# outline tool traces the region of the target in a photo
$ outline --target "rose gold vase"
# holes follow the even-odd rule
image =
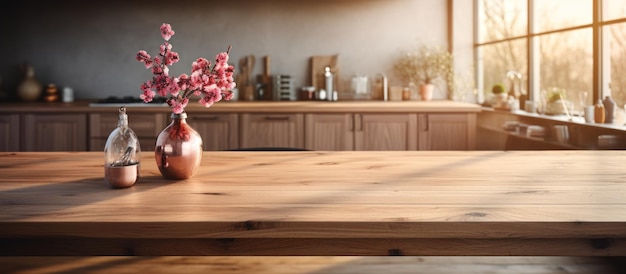
[[[157,165],[164,178],[174,180],[187,179],[193,176],[198,169],[201,162],[202,154],[202,137],[186,123],[187,114],[185,113],[171,115],[172,121],[157,137],[155,151],[155,157]]]

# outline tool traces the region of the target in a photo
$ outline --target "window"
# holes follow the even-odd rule
[[[474,0],[477,6],[475,51],[477,59],[477,87],[488,97],[494,84],[503,84],[509,90],[515,88],[514,83],[505,76],[512,71],[523,74],[523,83],[521,92],[537,102],[541,102],[546,90],[557,88],[565,92],[564,96],[571,104],[571,111],[580,112],[583,106],[592,104],[607,95],[611,95],[621,109],[626,103],[626,0],[553,0],[549,1],[529,0]],[[581,95],[585,92],[589,94],[583,102]],[[599,15],[594,17],[594,11]]]

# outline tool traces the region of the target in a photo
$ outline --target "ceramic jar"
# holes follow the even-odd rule
[[[22,82],[18,85],[17,92],[18,97],[23,101],[31,102],[36,101],[40,98],[42,91],[42,85],[36,80],[35,75],[34,67],[27,64],[21,65],[22,71],[24,76]]]

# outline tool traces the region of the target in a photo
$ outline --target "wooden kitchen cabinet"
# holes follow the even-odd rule
[[[472,113],[470,114],[460,113],[448,114],[435,113],[437,114],[419,114],[419,150],[474,150],[476,142],[476,115]]]
[[[87,121],[86,114],[69,113],[65,114],[53,114],[49,113],[41,114],[24,114],[24,132],[21,138],[23,142],[23,151],[83,151],[87,150]]]
[[[346,113],[334,114],[336,113],[331,113],[327,114],[305,114],[305,130],[306,134],[305,139],[305,148],[309,150],[326,151],[333,151],[354,150],[354,115]]]
[[[348,114],[306,114],[306,129],[305,148],[311,150],[330,150],[334,151],[347,150],[417,150],[418,146],[417,123],[417,114],[394,114],[366,113],[362,114],[358,113],[352,113]]]
[[[0,117],[0,151],[6,152],[7,151],[20,151],[20,116],[17,114],[2,114]]]
[[[240,116],[240,148],[244,149],[251,148],[294,148],[299,149],[304,148],[304,114],[298,113],[242,113]]]
[[[238,114],[234,113],[196,113],[188,115],[187,122],[193,128],[202,136],[203,144],[203,150],[217,151],[218,150],[232,150],[238,148],[239,138],[239,131]]]
[[[377,114],[370,113],[366,114],[355,114],[355,150],[417,150],[418,146],[417,125],[417,114]]]
[[[202,105],[192,104],[187,107],[187,122],[203,137],[203,150],[226,150],[260,148],[282,148],[336,151],[349,150],[411,150],[472,149],[475,145],[476,115],[482,109],[474,104],[449,101],[402,101],[394,102],[364,101],[327,102],[315,101],[269,101],[235,102],[216,104],[208,111]],[[15,104],[11,103],[0,103],[0,151],[23,151],[30,150],[53,151],[71,151],[80,150],[103,151],[107,137],[118,124],[118,106],[93,107],[89,101],[78,101],[72,103],[52,104],[40,102]],[[156,137],[170,122],[170,109],[159,106],[127,107],[130,127],[137,133],[143,151],[154,150]],[[577,140],[587,144],[596,136],[589,135],[588,140]]]
[[[135,113],[127,110],[129,126],[136,134],[140,143],[142,151],[153,151],[155,147],[156,138],[161,131],[166,127],[169,122],[167,119],[168,114],[164,113]],[[105,113],[93,113],[89,114],[90,129],[89,132],[89,150],[94,151],[103,151],[107,139],[109,135],[117,126],[119,115],[117,111],[112,111]]]

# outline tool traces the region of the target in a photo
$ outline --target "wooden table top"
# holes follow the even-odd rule
[[[180,181],[163,180],[158,170],[152,152],[142,152],[141,177],[132,188],[112,189],[103,180],[103,152],[32,152],[0,153],[0,255],[67,255],[78,254],[109,255],[186,255],[209,254],[232,255],[599,255],[626,255],[626,153],[619,151],[441,151],[245,152],[204,151],[201,169],[191,179]]]

